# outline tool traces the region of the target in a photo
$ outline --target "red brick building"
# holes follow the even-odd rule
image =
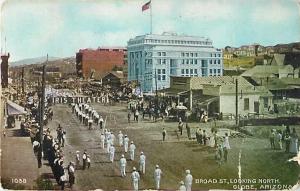
[[[8,86],[8,60],[10,56],[9,52],[6,56],[6,54],[2,55],[1,56],[1,61],[2,59],[1,66],[1,82],[2,88],[7,88]]]
[[[108,48],[88,49],[80,49],[78,53],[76,53],[76,66],[77,74],[79,77],[83,77],[85,79],[92,78],[99,79],[108,72],[112,71],[113,68],[117,66],[118,67],[122,67],[124,66],[126,61],[127,51],[125,48],[113,47],[112,48]]]

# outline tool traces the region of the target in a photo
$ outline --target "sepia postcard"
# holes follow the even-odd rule
[[[300,190],[300,155],[299,151],[300,129],[300,0],[294,0],[74,0],[1,0],[1,31],[0,141],[0,167],[1,190],[66,190],[85,191],[89,190],[108,191],[166,190],[171,191],[233,190]]]

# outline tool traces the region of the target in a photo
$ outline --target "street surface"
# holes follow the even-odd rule
[[[283,155],[281,151],[270,150],[268,140],[260,138],[243,138],[239,137],[235,138],[230,138],[231,149],[228,156],[228,162],[218,165],[214,158],[215,154],[214,148],[198,145],[195,140],[188,140],[185,128],[184,127],[183,136],[178,140],[174,132],[177,128],[177,122],[164,122],[160,121],[155,123],[147,119],[135,122],[128,124],[127,119],[127,105],[105,106],[98,104],[93,105],[97,112],[107,118],[106,128],[110,129],[116,137],[120,130],[129,137],[130,141],[133,140],[137,148],[135,154],[135,161],[127,161],[127,178],[120,177],[119,160],[124,148],[116,147],[115,159],[114,163],[109,162],[109,156],[104,150],[100,148],[100,131],[98,127],[93,126],[93,130],[88,130],[88,127],[81,124],[74,114],[72,114],[71,109],[68,105],[58,105],[53,106],[54,115],[53,120],[47,126],[51,128],[52,134],[56,136],[55,130],[59,123],[66,131],[66,144],[64,148],[65,158],[65,165],[71,161],[75,161],[75,153],[78,149],[82,153],[86,149],[91,158],[91,168],[84,170],[77,170],[75,173],[76,178],[75,185],[75,189],[82,190],[95,189],[97,188],[105,190],[132,190],[130,175],[134,166],[138,168],[139,155],[142,150],[145,154],[146,158],[146,174],[141,176],[140,189],[154,189],[155,184],[153,174],[156,164],[159,164],[163,174],[161,182],[161,189],[166,189],[173,190],[178,189],[180,180],[184,180],[186,169],[190,169],[194,179],[193,190],[213,188],[233,189],[233,183],[221,184],[220,182],[216,183],[197,183],[196,180],[205,179],[238,179],[239,154],[242,150],[241,159],[241,174],[242,178],[274,178],[279,179],[281,184],[294,185],[298,177],[298,168],[294,162],[286,163],[289,156]],[[192,136],[195,136],[194,132],[196,127],[207,128],[208,133],[214,124],[210,123],[205,124],[201,123],[191,123]],[[167,131],[167,139],[163,143],[161,134],[163,126]],[[124,156],[129,160],[129,153]]]

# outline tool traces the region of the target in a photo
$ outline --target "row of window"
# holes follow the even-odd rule
[[[181,55],[181,57],[193,57],[191,58],[195,57],[198,57],[199,54],[196,52],[182,52]],[[142,58],[142,51],[137,51],[139,52],[130,52],[130,56],[132,59],[135,58]],[[157,52],[157,56],[163,56],[163,57],[167,56],[166,52]],[[211,53],[210,56],[211,57],[221,57],[221,54],[218,54],[214,53],[216,54]],[[152,52],[145,52],[145,57],[150,57],[152,56]]]
[[[181,55],[181,57],[198,57],[198,53],[196,52],[192,53],[194,52],[182,52]],[[215,53],[214,54],[212,53],[211,52],[210,57],[221,57],[221,54],[217,53],[219,54]]]
[[[207,60],[203,60],[191,59],[184,59],[180,61],[183,66],[184,64],[188,65],[188,64],[192,65],[196,65],[201,63],[202,67],[207,67]],[[157,59],[157,64],[167,64],[168,62],[168,60],[166,59]],[[209,63],[212,64],[221,64],[221,60],[219,59],[217,60],[209,60]],[[146,60],[146,64],[150,63],[150,62]],[[151,63],[152,65],[152,62]]]
[[[210,74],[217,74],[215,73],[220,74],[221,73],[221,69],[210,69]]]
[[[157,55],[160,56],[166,56],[166,52],[157,52]]]
[[[198,45],[212,45],[212,42],[206,41],[192,41],[176,40],[166,40],[146,39],[145,38],[144,43],[160,43],[177,44],[181,44]],[[141,43],[144,41],[140,40],[138,41],[134,41],[133,44]]]
[[[193,64],[197,65],[199,63],[200,65],[200,59],[199,61],[196,59],[183,59],[182,61],[181,59],[181,64]],[[221,60],[217,59],[219,60],[209,60],[209,63],[212,64],[221,64]],[[205,67],[205,64],[207,68],[206,60],[205,62],[205,60],[201,60],[202,67]]]
[[[181,74],[198,74],[198,69],[181,69]]]

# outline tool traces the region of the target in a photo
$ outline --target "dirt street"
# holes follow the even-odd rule
[[[136,143],[136,148],[135,161],[128,161],[126,170],[127,174],[126,178],[120,177],[119,164],[119,159],[124,152],[123,148],[116,147],[115,162],[110,164],[108,154],[100,148],[100,131],[98,126],[92,130],[88,130],[87,126],[82,125],[72,112],[70,107],[66,105],[56,105],[53,107],[54,113],[53,121],[48,125],[54,133],[56,128],[59,124],[66,129],[66,144],[64,148],[66,165],[70,161],[75,161],[75,153],[78,149],[82,154],[85,149],[91,156],[91,168],[89,169],[76,171],[76,189],[81,190],[95,189],[98,188],[105,190],[128,190],[132,189],[130,175],[134,166],[138,168],[139,155],[142,150],[146,156],[146,174],[141,176],[140,189],[154,189],[155,185],[153,175],[156,164],[159,164],[163,173],[161,184],[161,189],[168,189],[173,190],[178,189],[180,180],[184,180],[186,169],[190,169],[194,179],[193,190],[213,188],[233,189],[233,186],[238,184],[231,182],[223,183],[219,182],[207,184],[202,180],[217,179],[221,179],[234,180],[238,179],[239,151],[242,152],[241,159],[241,172],[243,178],[278,178],[282,184],[294,184],[297,179],[298,173],[295,163],[285,163],[289,156],[282,156],[279,152],[269,150],[268,139],[248,138],[230,138],[230,142],[232,149],[229,151],[228,162],[221,165],[217,164],[214,158],[215,151],[212,147],[198,145],[195,140],[188,140],[185,128],[179,142],[174,132],[177,128],[177,123],[173,122],[154,122],[147,120],[142,120],[138,123],[134,122],[128,124],[127,119],[127,111],[125,105],[109,106],[105,106],[98,104],[93,106],[100,114],[107,118],[106,127],[112,131],[116,137],[120,130]],[[191,123],[192,133],[194,137],[194,131],[197,126],[210,128],[213,124],[207,124]],[[167,140],[163,143],[161,134],[163,126],[167,131]],[[129,160],[129,153],[124,156]],[[283,163],[278,165],[278,161]]]

